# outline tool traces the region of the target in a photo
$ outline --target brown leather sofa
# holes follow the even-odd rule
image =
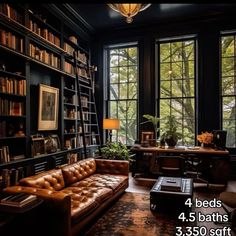
[[[128,186],[129,161],[109,160],[97,159],[89,158],[78,162],[32,176],[20,180],[19,185],[8,187],[3,191],[10,193],[24,192],[36,195],[44,199],[44,213],[45,221],[50,222],[47,226],[41,224],[41,227],[45,227],[45,232],[49,232],[46,229],[50,224],[51,233],[44,233],[44,235],[48,235],[52,234],[57,236],[61,235],[65,236],[80,235],[79,232],[100,213],[113,201],[119,197],[125,190]]]

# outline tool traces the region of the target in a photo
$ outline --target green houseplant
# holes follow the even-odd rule
[[[161,127],[162,132],[161,133],[161,140],[164,140],[167,144],[169,147],[173,147],[177,144],[178,140],[181,136],[182,135],[178,132],[177,131],[177,122],[175,118],[175,116],[171,115],[167,116],[166,116],[164,120],[165,120],[163,125]]]
[[[102,157],[102,158],[106,159],[121,160],[129,160],[130,158],[130,152],[126,145],[125,145],[120,142],[107,142],[106,146],[102,147],[100,150]]]

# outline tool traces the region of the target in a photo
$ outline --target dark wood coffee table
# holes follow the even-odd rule
[[[191,210],[186,204],[185,206],[185,201],[190,197],[192,201],[193,193],[193,178],[189,178],[169,177],[162,176],[157,179],[157,180],[150,192],[150,209],[154,211],[155,210],[179,211],[187,211]],[[166,178],[170,179],[176,179],[182,181],[182,190],[180,191],[176,190],[162,190],[161,187],[162,184]]]

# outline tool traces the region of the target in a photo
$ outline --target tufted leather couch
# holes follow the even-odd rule
[[[36,195],[44,199],[45,207],[46,211],[42,213],[49,223],[51,232],[45,231],[43,235],[48,235],[52,234],[57,236],[62,235],[64,236],[79,235],[78,233],[113,201],[121,195],[128,186],[129,161],[109,160],[97,159],[89,158],[76,163],[64,166],[60,168],[43,172],[39,174],[21,179],[18,186],[7,187],[4,191],[11,193],[24,192]]]

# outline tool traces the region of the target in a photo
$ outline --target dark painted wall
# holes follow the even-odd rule
[[[95,37],[96,41],[92,50],[93,54],[93,63],[98,65],[98,72],[96,78],[96,91],[100,125],[102,121],[105,108],[103,104],[103,80],[104,76],[103,67],[103,46],[109,44],[121,43],[138,40],[139,44],[140,59],[139,90],[139,123],[142,119],[142,115],[147,113],[151,114],[155,114],[155,39],[160,38],[193,34],[197,34],[197,52],[198,64],[197,71],[198,75],[196,96],[197,96],[196,106],[197,112],[197,133],[208,130],[220,129],[221,120],[220,101],[220,95],[219,91],[220,87],[219,47],[220,33],[223,30],[232,30],[236,29],[236,23],[234,17],[228,15],[218,18],[205,19],[189,21],[184,21],[177,23],[157,24],[119,31],[115,31],[103,32]],[[103,133],[101,128],[101,134]]]

